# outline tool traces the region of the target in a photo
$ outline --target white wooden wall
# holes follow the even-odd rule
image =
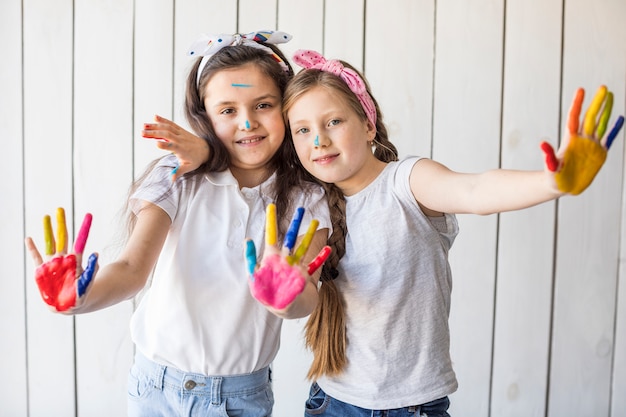
[[[42,242],[41,217],[65,206],[70,226],[79,225],[86,211],[95,215],[87,251],[100,251],[102,263],[116,255],[115,232],[122,226],[118,215],[130,183],[160,151],[140,136],[141,125],[157,113],[185,124],[182,115],[183,82],[191,62],[184,52],[200,33],[228,33],[277,28],[295,36],[283,49],[288,53],[304,47],[350,61],[365,72],[380,103],[393,140],[402,153],[430,156],[459,171],[479,171],[500,166],[521,169],[542,169],[541,139],[558,142],[574,90],[581,85],[590,95],[604,82],[615,92],[614,114],[624,114],[626,101],[626,0],[221,0],[0,0],[0,135],[4,160],[0,167],[0,266],[0,416],[125,416],[126,377],[134,353],[127,326],[134,305],[130,302],[77,318],[51,314],[40,299],[22,242],[27,234]],[[460,216],[461,232],[451,253],[454,281],[452,314],[452,354],[461,388],[451,398],[453,416],[626,416],[626,264],[624,190],[624,133],[620,134],[594,184],[581,196],[499,216]],[[302,349],[302,320],[285,323],[282,347],[275,365],[276,417],[301,416],[308,385],[304,378],[310,356]]]

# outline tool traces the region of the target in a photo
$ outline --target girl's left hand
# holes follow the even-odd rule
[[[316,257],[308,264],[306,270],[301,262],[308,249],[319,224],[318,220],[312,220],[306,233],[297,249],[293,252],[304,213],[304,208],[298,208],[284,239],[282,250],[277,247],[277,233],[276,208],[274,204],[270,204],[267,209],[266,218],[266,249],[260,265],[257,264],[255,244],[250,238],[246,242],[246,256],[250,277],[249,285],[253,296],[263,304],[278,310],[282,310],[289,306],[304,289],[307,281],[306,275],[311,276],[324,262],[330,254],[330,247],[325,246]]]
[[[177,156],[179,165],[172,171],[171,178],[174,181],[186,173],[196,170],[209,159],[209,149],[206,141],[181,127],[175,123],[156,114],[154,123],[145,123],[142,132],[142,137],[147,138],[158,139],[156,146],[161,149],[171,152]]]
[[[569,136],[562,144],[557,154],[549,143],[543,142],[541,146],[545,156],[547,170],[553,173],[557,188],[561,192],[576,195],[582,193],[591,183],[601,168],[606,159],[607,152],[624,123],[624,117],[620,116],[604,142],[603,138],[610,116],[613,103],[613,94],[607,90],[606,86],[601,86],[597,91],[595,96],[586,112],[581,129],[579,120],[585,91],[580,87],[577,91],[568,116],[568,126]]]

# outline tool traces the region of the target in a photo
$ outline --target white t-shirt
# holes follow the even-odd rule
[[[235,375],[253,372],[270,364],[278,351],[281,325],[281,319],[270,313],[251,296],[248,285],[248,274],[244,253],[244,242],[247,237],[253,239],[260,257],[264,247],[265,207],[274,200],[268,192],[275,175],[257,187],[241,189],[229,170],[171,182],[169,175],[176,160],[168,156],[159,163],[139,189],[132,196],[131,203],[135,211],[139,208],[141,200],[152,202],[163,209],[173,221],[156,266],[150,288],[145,293],[131,320],[131,336],[138,350],[153,361],[189,372],[211,375]],[[301,206],[306,208],[300,235],[304,233],[311,219],[316,218],[320,223],[319,228],[330,228],[330,222],[326,200],[320,187],[311,185],[309,194],[301,193],[294,195],[295,207]],[[290,218],[281,220],[290,223]]]
[[[448,395],[456,390],[457,384],[449,353],[449,331],[448,322],[452,281],[448,260],[448,252],[458,232],[458,226],[455,216],[447,214],[443,217],[430,219],[421,211],[410,190],[409,175],[418,158],[413,157],[402,161],[389,163],[378,177],[362,191],[346,198],[346,252],[339,264],[339,274],[336,283],[345,300],[348,368],[339,377],[319,379],[318,384],[327,394],[344,402],[368,409],[393,409],[426,403]]]

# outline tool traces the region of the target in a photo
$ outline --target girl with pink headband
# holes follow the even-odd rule
[[[430,159],[417,157],[398,158],[396,149],[390,141],[378,107],[364,78],[346,62],[326,59],[315,51],[296,51],[293,62],[305,68],[291,80],[285,93],[283,110],[300,162],[326,189],[333,225],[329,243],[334,250],[323,268],[319,295],[320,303],[307,322],[306,343],[315,356],[308,375],[313,381],[304,415],[328,417],[385,415],[392,416],[419,415],[448,416],[449,397],[458,387],[449,352],[450,340],[448,324],[452,279],[447,256],[458,231],[455,213],[488,214],[527,208],[568,194],[577,195],[589,185],[605,161],[608,150],[623,124],[623,116],[603,141],[612,105],[612,95],[604,86],[599,89],[586,114],[583,126],[578,126],[584,90],[578,91],[570,113],[569,134],[556,155],[548,143],[541,144],[546,156],[546,171],[526,172],[497,169],[481,174],[457,173]]]
[[[325,188],[331,213],[332,231],[329,241],[332,251],[322,270],[319,303],[307,321],[305,340],[314,357],[308,376],[313,381],[304,415],[332,417],[386,415],[391,417],[411,415],[448,416],[449,395],[457,390],[457,382],[450,357],[449,317],[452,279],[447,255],[458,233],[456,213],[489,214],[523,209],[567,195],[578,195],[588,187],[606,159],[607,152],[625,120],[621,115],[605,138],[614,96],[603,86],[599,88],[581,124],[580,120],[584,91],[578,90],[570,111],[567,136],[556,154],[549,143],[540,144],[545,156],[546,171],[516,171],[497,169],[479,174],[457,173],[428,158],[408,157],[399,160],[396,148],[390,141],[378,106],[365,79],[355,68],[343,61],[326,59],[315,51],[299,50],[292,59],[303,68],[290,82],[284,95],[283,112],[301,163]],[[188,134],[177,149],[192,167],[200,165],[203,157]]]

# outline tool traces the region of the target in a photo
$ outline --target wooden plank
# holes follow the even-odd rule
[[[3,150],[8,157],[0,168],[0,174],[5,180],[0,183],[0,194],[3,198],[0,208],[0,217],[3,221],[0,243],[0,262],[6,274],[0,293],[0,319],[0,350],[4,357],[0,362],[0,374],[11,376],[0,381],[0,400],[4,412],[8,415],[22,416],[27,415],[27,392],[26,323],[26,280],[30,280],[32,276],[26,274],[24,265],[31,262],[25,254],[24,246],[20,244],[24,234],[24,209],[23,152],[24,138],[22,125],[23,117],[22,76],[22,2],[18,0],[12,0],[3,3],[0,19],[0,38],[13,41],[0,43],[0,54],[5,61],[0,67],[0,89],[3,98],[0,102],[0,135],[3,139]]]
[[[246,33],[263,30],[278,30],[277,21],[277,0],[272,0],[261,2],[254,0],[240,0],[238,10],[238,26],[237,31],[240,33]]]
[[[133,178],[132,167],[133,162],[132,153],[133,127],[132,121],[133,73],[133,2],[129,0],[79,0],[75,4],[74,71],[74,226],[77,231],[86,212],[92,212],[94,219],[85,253],[99,252],[101,265],[109,264],[115,257],[116,245],[112,243],[125,222],[118,217],[126,199],[128,187]],[[133,355],[133,349],[128,329],[132,308],[132,302],[126,302],[92,314],[76,316],[76,356],[77,404],[79,416],[102,415],[124,415],[126,411],[126,381]]]
[[[155,146],[155,141],[141,138],[141,131],[144,123],[153,121],[156,114],[172,120],[174,114],[173,91],[173,71],[174,7],[173,0],[135,0],[135,10],[134,51],[133,55],[134,63],[134,113],[132,142],[134,151],[134,178],[140,176],[151,161],[167,153]]]
[[[573,416],[609,415],[611,402],[611,386],[613,373],[614,337],[616,309],[617,273],[620,231],[615,225],[620,222],[623,185],[623,141],[617,141],[612,148],[605,165],[590,188],[580,197],[560,199],[558,215],[558,240],[556,266],[554,321],[548,414]],[[587,97],[584,107],[588,106],[598,85],[606,84],[617,94],[613,114],[624,114],[624,98],[626,91],[626,56],[614,52],[623,50],[626,28],[623,24],[623,18],[626,14],[626,3],[607,0],[595,2],[593,6],[582,0],[571,0],[566,3],[564,17],[563,85],[561,114],[565,121],[573,93],[578,86],[586,87]],[[624,410],[613,410],[618,415],[622,415]],[[612,394],[622,396],[621,391]]]
[[[310,382],[305,378],[312,360],[312,355],[304,346],[304,326],[307,319],[303,319],[283,321],[281,333],[281,347],[272,366],[273,384],[275,403],[273,413],[276,417],[303,415],[305,401],[308,397]],[[298,49],[314,49],[320,51],[323,44],[323,2],[318,0],[309,2],[295,2],[278,0],[278,29],[293,35],[293,39],[288,43],[281,45],[281,49],[292,64],[296,73],[302,69],[291,60],[294,51]],[[306,16],[307,25],[301,25],[303,16]]]
[[[425,0],[406,2],[377,1],[367,1],[365,33],[365,74],[381,109],[391,142],[396,146],[401,157],[408,155],[431,156],[433,87],[433,77],[435,22],[435,1]]]
[[[491,414],[511,416],[545,416],[551,320],[553,252],[555,237],[555,203],[551,202],[530,209],[501,215],[498,240],[498,259]],[[555,146],[559,143],[561,31],[562,1],[536,1],[514,0],[506,2],[506,19],[502,146],[502,166],[506,168],[543,170],[543,159],[539,146],[540,140],[545,139]]]
[[[73,17],[71,0],[53,2],[42,0],[23,1],[24,25],[23,33],[24,51],[24,198],[25,231],[43,248],[43,238],[41,219],[45,213],[53,215],[57,206],[65,207],[70,234],[72,229],[72,97],[73,93],[72,78],[73,71],[72,60]],[[29,413],[30,417],[57,415],[70,417],[75,415],[74,332],[74,320],[70,317],[51,313],[41,298],[34,279],[27,279],[27,336]],[[32,263],[27,262],[27,277],[33,277]]]
[[[364,55],[365,33],[364,31],[366,23],[365,14],[365,0],[326,0],[324,12],[324,36],[323,53],[329,59],[341,59],[348,62],[354,66],[363,73]],[[377,3],[369,3],[369,8]]]
[[[624,415],[626,411],[626,396],[620,394],[626,392],[626,285],[623,284],[626,273],[626,265],[624,261],[626,258],[626,246],[620,244],[619,280],[621,285],[618,285],[617,304],[616,325],[613,370],[613,378],[611,390],[611,412],[610,417],[619,417]],[[622,222],[620,242],[626,241],[626,231],[624,222]],[[626,214],[622,206],[622,219],[626,218]],[[617,140],[624,141],[624,136],[623,132]]]
[[[461,1],[437,2],[433,134],[433,158],[455,170],[463,172],[479,172],[499,166],[500,134],[503,25],[503,0],[483,0]],[[496,258],[497,216],[482,217],[458,215],[461,231],[450,253],[453,281],[452,305],[450,321],[452,358],[459,382],[459,390],[451,396],[451,413],[480,417],[488,415],[491,365]]]
[[[289,0],[278,0],[278,20],[279,30],[287,32],[293,36],[293,40],[281,47],[290,61],[295,51],[299,49],[310,49],[323,52],[324,41],[323,37],[324,31],[324,0],[297,1]],[[301,68],[295,65],[294,69],[297,73]]]

